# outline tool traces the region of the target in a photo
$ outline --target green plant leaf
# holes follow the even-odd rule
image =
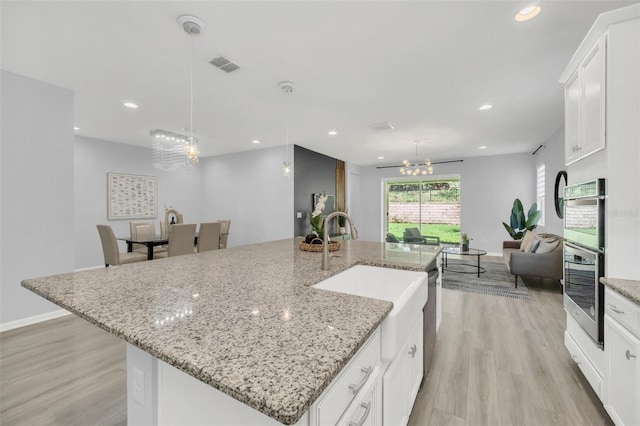
[[[531,214],[526,222],[526,229],[532,230],[536,227],[541,217],[542,213],[541,211],[536,211]]]
[[[537,203],[535,201],[531,206],[528,212],[527,211],[527,216],[530,217],[537,211],[538,211],[537,207]]]
[[[504,222],[502,222],[506,230],[509,234],[509,235],[513,237],[515,233],[512,227],[507,224]]]

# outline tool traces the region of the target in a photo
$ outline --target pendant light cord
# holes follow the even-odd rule
[[[193,116],[194,98],[193,91],[194,69],[194,36],[190,33],[191,43],[191,54],[190,77],[190,132],[192,139],[194,134],[193,123]]]

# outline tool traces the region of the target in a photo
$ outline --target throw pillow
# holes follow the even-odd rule
[[[557,247],[559,243],[558,240],[549,241],[545,241],[546,239],[540,241],[540,245],[538,247],[536,251],[536,253],[540,254],[541,253],[548,253],[553,251]]]
[[[522,240],[520,247],[521,250],[525,252],[529,252],[533,243],[535,235],[534,233],[528,230],[527,230]]]
[[[536,251],[539,247],[541,242],[543,242],[540,240],[536,240],[534,244],[532,246],[530,252],[532,253],[536,253]]]

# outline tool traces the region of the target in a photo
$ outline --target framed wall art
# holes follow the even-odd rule
[[[107,192],[108,220],[127,219],[150,218],[157,218],[157,177],[116,173],[108,172],[107,177],[108,185]]]

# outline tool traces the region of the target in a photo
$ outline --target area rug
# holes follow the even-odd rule
[[[475,274],[467,274],[450,271],[444,271],[443,280],[443,288],[485,294],[500,296],[525,300],[534,300],[528,289],[521,278],[518,281],[518,287],[514,288],[514,276],[509,273],[505,264],[501,261],[486,261],[481,258],[481,266],[485,268],[486,272],[480,274],[480,278]],[[449,265],[452,266],[459,260],[449,259]]]

